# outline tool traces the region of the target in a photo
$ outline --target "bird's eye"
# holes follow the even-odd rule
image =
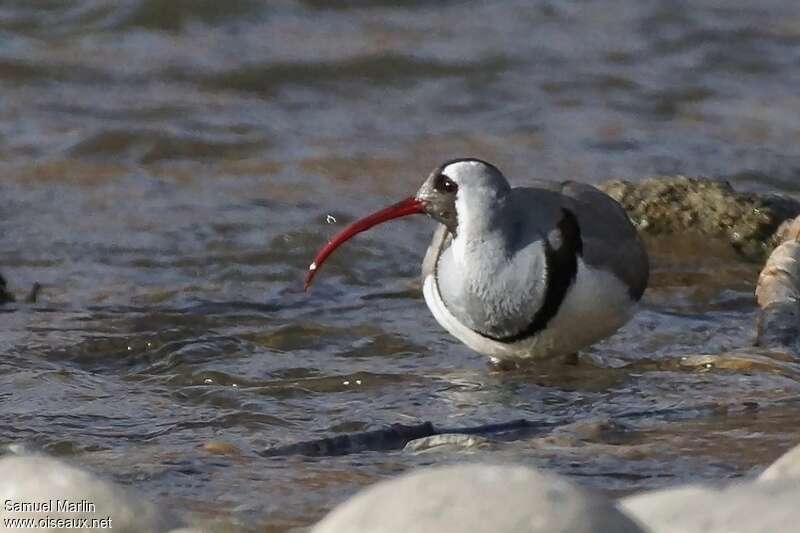
[[[439,174],[436,178],[434,184],[434,189],[439,192],[451,194],[455,193],[458,189],[458,185],[452,180],[447,176],[443,174]]]

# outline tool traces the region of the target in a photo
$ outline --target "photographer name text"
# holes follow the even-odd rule
[[[7,499],[3,501],[3,510],[6,512],[25,513],[32,512],[62,512],[87,513],[96,511],[96,504],[85,499],[77,500],[57,499],[53,499],[38,501],[18,501],[11,499]]]

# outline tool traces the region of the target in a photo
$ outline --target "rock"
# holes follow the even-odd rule
[[[36,453],[39,451],[25,443],[11,442],[4,444],[0,445],[0,456],[9,454],[10,455],[23,455]]]
[[[643,533],[642,529],[620,512],[607,499],[576,487],[562,478],[522,466],[457,465],[420,470],[370,486],[336,508],[312,529],[312,533],[515,533],[629,533]]]
[[[237,446],[230,442],[217,440],[211,440],[203,443],[202,448],[205,451],[212,454],[232,456],[237,456],[241,455],[241,451]]]
[[[735,192],[728,182],[682,176],[661,176],[645,179],[636,183],[619,180],[613,180],[600,184],[599,188],[621,203],[641,232],[654,235],[692,233],[725,239],[748,258],[762,260],[768,252],[778,244],[778,238],[773,236],[777,228],[786,220],[800,214],[800,202],[787,197]]]
[[[791,479],[800,480],[800,445],[796,445],[777,459],[758,476],[758,481],[769,481],[783,479]]]
[[[47,517],[51,519],[110,519],[110,525],[116,533],[161,533],[182,525],[177,519],[162,511],[154,504],[109,481],[104,480],[91,473],[51,457],[36,455],[23,456],[7,456],[0,458],[0,518],[31,518],[37,520]],[[29,504],[50,502],[52,508],[40,508],[36,510],[8,509],[7,504]],[[63,532],[65,528],[51,522],[49,527],[36,528],[39,532]],[[74,510],[60,510],[56,507],[58,501],[75,504]],[[69,531],[102,531],[99,527],[92,528],[88,527],[74,527]]]
[[[410,452],[419,452],[432,450],[436,448],[449,450],[473,448],[485,446],[489,445],[491,441],[487,438],[476,435],[456,434],[439,434],[414,440],[407,443],[403,450]]]
[[[556,437],[564,435],[569,435],[569,441],[576,445],[580,442],[622,444],[629,441],[632,429],[621,422],[613,420],[607,417],[601,417],[575,421],[562,425],[554,429],[551,435]]]
[[[776,231],[774,235],[775,240],[779,243],[782,243],[788,241],[800,241],[800,217],[794,217],[796,218],[789,219],[783,222]]]
[[[410,441],[435,434],[435,429],[430,421],[415,425],[392,424],[389,428],[345,434],[319,439],[315,439],[267,449],[262,451],[261,455],[270,457],[284,455],[329,456],[344,455],[368,450],[373,451],[380,451],[396,449],[401,449]]]
[[[796,504],[800,495],[800,484],[795,480],[780,480],[776,481],[752,482],[731,485],[721,488],[717,488],[694,485],[631,496],[620,500],[620,508],[655,533],[766,533],[796,531],[800,520],[800,507]]]
[[[783,241],[770,255],[759,275],[756,291],[757,302],[760,308],[757,320],[757,345],[771,347],[790,348],[793,352],[798,353],[800,333],[800,263],[800,243],[797,239],[800,235],[800,217],[785,222],[776,233],[776,238]]]
[[[792,240],[783,243],[775,249],[769,257],[758,278],[756,296],[760,309],[757,320],[757,345],[769,347],[790,347],[796,354],[798,350],[798,334],[800,330],[800,263],[800,242]]]

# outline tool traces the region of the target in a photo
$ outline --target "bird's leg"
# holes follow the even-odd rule
[[[0,304],[8,302],[14,302],[15,300],[14,296],[11,292],[7,290],[7,284],[5,278],[0,274]]]
[[[4,277],[0,274],[0,304],[17,301],[14,294],[7,289],[7,283]],[[35,282],[25,300],[26,303],[36,303],[37,299],[42,287],[40,283]]]
[[[42,286],[39,282],[35,282],[32,287],[25,300],[26,303],[36,303],[38,299],[39,294],[42,288]]]

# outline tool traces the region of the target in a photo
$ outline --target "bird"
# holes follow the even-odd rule
[[[597,188],[581,182],[532,180],[525,187],[512,187],[497,166],[478,158],[459,158],[444,162],[431,172],[416,194],[346,226],[318,251],[305,276],[306,291],[323,264],[334,250],[358,233],[389,220],[415,214],[425,214],[439,223],[422,262],[422,290],[425,301],[437,323],[469,348],[490,358],[490,363],[519,365],[529,362],[573,357],[585,348],[613,334],[632,317],[646,289],[649,276],[649,259],[641,238],[621,205]]]

